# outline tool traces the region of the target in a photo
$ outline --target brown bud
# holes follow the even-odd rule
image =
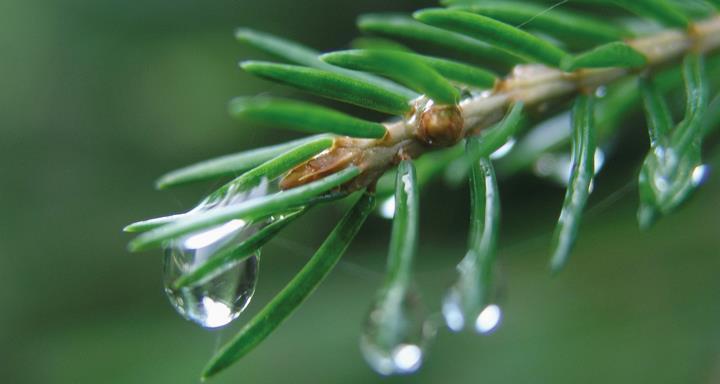
[[[462,138],[464,122],[461,109],[455,105],[433,105],[420,112],[419,125],[417,133],[417,137],[424,142],[429,145],[441,147],[446,147],[454,145]]]
[[[338,146],[336,141],[336,145],[329,150],[304,163],[299,165],[290,171],[280,182],[280,188],[284,190],[292,188],[309,183],[341,170],[358,161],[362,152],[356,148],[350,148]]]

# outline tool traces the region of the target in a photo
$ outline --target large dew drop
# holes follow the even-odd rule
[[[261,226],[268,223],[249,223],[243,220],[237,219],[215,227],[190,234],[172,241],[166,246],[163,269],[165,291],[173,307],[185,318],[207,328],[214,328],[224,326],[239,316],[248,304],[254,292],[258,275],[259,251],[243,261],[230,265],[196,284],[181,288],[174,288],[173,283],[180,277],[192,272],[211,258],[232,248],[255,233]],[[226,206],[266,195],[268,191],[268,181],[263,181],[260,185],[244,191],[231,184],[212,195],[189,213],[207,210],[222,206]]]
[[[361,351],[368,364],[377,372],[383,375],[406,374],[414,372],[419,369],[423,361],[425,348],[429,341],[434,335],[435,331],[431,325],[425,321],[424,308],[417,293],[409,288],[397,285],[384,290],[375,304],[370,310],[360,342]]]

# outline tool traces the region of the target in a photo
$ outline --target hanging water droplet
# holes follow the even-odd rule
[[[237,264],[223,270],[198,284],[178,289],[173,288],[172,284],[176,279],[188,272],[187,261],[203,259],[197,258],[198,254],[191,250],[178,247],[167,247],[164,265],[165,291],[170,302],[180,315],[187,319],[207,328],[214,328],[224,326],[236,318],[245,309],[253,295],[257,279],[259,262],[256,254]]]
[[[229,250],[255,233],[259,228],[272,222],[277,218],[272,217],[257,223],[251,223],[238,219],[172,240],[165,248],[163,274],[166,294],[174,308],[185,318],[207,328],[213,328],[223,326],[235,319],[245,309],[253,295],[258,276],[259,252],[240,262],[230,265],[197,283],[183,288],[175,288],[173,285],[178,278],[192,272],[218,254]],[[243,191],[233,184],[229,184],[207,198],[197,207],[189,213],[203,211],[233,204],[266,195],[269,189],[268,180],[263,180],[259,185]]]
[[[464,308],[463,297],[457,289],[451,289],[443,302],[442,311],[446,324],[451,331],[459,332],[470,326],[476,332],[482,334],[489,334],[496,330],[502,319],[502,309],[496,304],[490,304],[477,309]]]
[[[405,374],[414,372],[421,367],[424,356],[424,350],[430,339],[434,336],[435,332],[431,324],[425,320],[424,308],[417,293],[411,288],[395,285],[383,291],[376,303],[370,311],[367,320],[360,342],[361,351],[365,359],[374,370],[382,375]]]
[[[458,266],[459,277],[457,281],[449,290],[442,303],[442,313],[446,324],[451,331],[458,332],[471,327],[477,333],[486,334],[490,333],[496,329],[502,318],[502,313],[500,308],[497,304],[493,304],[491,298],[497,293],[492,281],[488,281],[487,275],[481,269],[474,251],[470,250]]]
[[[510,137],[504,144],[490,155],[490,160],[497,160],[502,158],[506,156],[515,146],[517,142],[514,137]]]
[[[459,332],[471,326],[475,332],[482,334],[489,334],[496,330],[500,324],[502,319],[502,309],[496,304],[490,304],[478,310],[467,312],[463,311],[462,298],[458,291],[453,289],[448,294],[443,302],[442,311],[446,324],[451,331],[455,332]]]

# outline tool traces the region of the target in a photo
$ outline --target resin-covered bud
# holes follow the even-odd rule
[[[436,105],[430,102],[419,113],[417,137],[424,142],[429,145],[441,147],[447,147],[456,144],[463,136],[463,131],[464,121],[461,109],[456,105]]]

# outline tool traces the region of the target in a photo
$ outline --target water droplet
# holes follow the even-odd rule
[[[514,137],[510,137],[506,142],[505,144],[504,144],[490,155],[490,159],[495,160],[496,160],[500,159],[504,157],[513,149],[517,142],[515,138]]]
[[[607,95],[608,91],[606,86],[599,86],[601,87],[597,87],[595,91],[595,96],[598,98],[603,98]]]
[[[389,219],[394,219],[395,209],[396,205],[394,195],[386,199],[380,204],[379,209],[379,213],[382,218]]]
[[[594,156],[594,171],[595,175],[598,175],[601,170],[602,170],[605,164],[605,162],[606,156],[604,151],[600,148],[596,148],[596,150]]]
[[[245,309],[253,295],[257,279],[259,262],[256,254],[245,260],[221,271],[195,285],[176,289],[171,285],[176,279],[193,269],[187,267],[194,264],[191,260],[207,260],[203,251],[199,252],[178,246],[171,246],[166,249],[164,267],[165,292],[170,302],[180,315],[187,319],[207,328],[214,328],[224,326],[236,318]]]
[[[667,178],[662,173],[658,172],[657,172],[656,176],[654,179],[654,185],[658,192],[662,193],[666,192],[669,188],[670,184]]]
[[[496,330],[500,324],[502,319],[502,309],[496,304],[490,304],[479,310],[464,312],[462,298],[457,290],[451,290],[443,302],[442,311],[446,324],[451,331],[455,332],[459,332],[463,330],[468,326],[474,326],[473,330],[478,333],[483,334],[489,334]]]
[[[706,182],[709,176],[710,172],[710,167],[707,165],[701,165],[694,168],[692,172],[691,178],[693,186],[697,187],[701,185]]]
[[[477,254],[471,249],[458,266],[458,280],[448,291],[442,303],[442,313],[446,324],[451,331],[458,332],[470,328],[478,333],[485,334],[490,333],[496,329],[502,319],[502,313],[498,304],[492,304],[492,299],[497,293],[492,281],[487,281],[487,272],[481,269],[477,259]]]
[[[418,294],[411,288],[395,285],[383,291],[369,313],[360,342],[361,351],[365,359],[374,370],[382,375],[407,374],[414,372],[419,369],[422,364],[425,347],[436,332],[429,322],[425,321],[425,311]]]
[[[493,95],[493,91],[487,90],[483,91],[479,94],[479,97],[484,98],[488,98],[492,96]]]
[[[475,323],[475,328],[479,333],[486,334],[493,332],[497,327],[500,323],[502,319],[502,312],[499,306],[495,304],[491,304],[486,307],[478,316]]]
[[[205,229],[170,241],[165,248],[163,273],[166,295],[177,312],[185,318],[207,328],[221,327],[231,322],[245,309],[253,295],[258,276],[259,252],[240,262],[229,265],[199,282],[193,285],[177,289],[172,284],[179,278],[193,271],[218,254],[229,250],[255,233],[259,228],[274,221],[277,217],[272,217],[256,223],[250,223],[240,219],[236,219],[209,229]],[[233,204],[266,195],[269,189],[268,180],[263,180],[258,186],[245,190],[240,190],[232,182],[211,195],[189,213],[204,211]]]

